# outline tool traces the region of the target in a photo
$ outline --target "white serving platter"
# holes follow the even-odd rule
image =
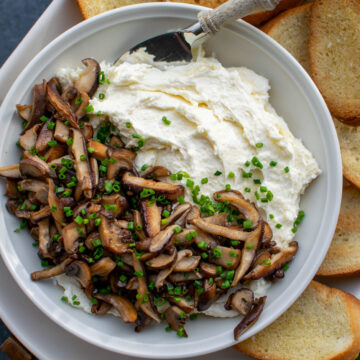
[[[119,355],[96,347],[85,342],[67,332],[54,323],[37,309],[27,298],[13,280],[0,259],[0,278],[2,289],[0,296],[0,316],[17,338],[36,356],[41,359],[97,359],[101,358],[114,359],[120,359]],[[2,101],[8,89],[19,73],[30,60],[46,45],[54,38],[81,20],[81,16],[74,0],[54,0],[51,4],[1,69],[0,74],[0,79],[2,86],[0,90],[0,102]],[[354,277],[353,279],[342,279],[326,281],[330,286],[341,288],[360,298],[360,281]],[[225,359],[236,359],[242,360],[250,359],[230,348],[210,355],[206,355],[206,360]],[[192,358],[196,360],[205,359],[205,356]],[[120,357],[125,360],[135,359],[124,356]]]

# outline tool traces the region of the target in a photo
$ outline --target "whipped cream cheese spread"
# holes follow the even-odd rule
[[[320,174],[320,168],[311,153],[290,131],[286,123],[276,112],[269,102],[270,85],[267,79],[244,67],[225,68],[218,60],[200,55],[194,62],[183,64],[132,63],[128,62],[112,65],[102,62],[101,67],[107,80],[101,85],[91,101],[93,108],[91,119],[93,126],[97,127],[106,120],[110,121],[116,128],[127,147],[138,149],[135,164],[140,174],[143,166],[164,166],[174,174],[184,174],[181,180],[161,179],[186,186],[186,200],[193,202],[194,188],[198,200],[203,195],[212,198],[212,194],[227,187],[240,191],[245,198],[255,203],[264,218],[269,224],[273,232],[273,238],[280,247],[286,247],[294,236],[294,223],[299,211],[300,196],[310,182]],[[82,72],[82,68],[74,69],[64,68],[59,70],[58,77],[64,88],[72,84]],[[267,291],[269,284],[261,278],[255,286],[258,297]],[[223,307],[217,311],[215,303],[206,313],[216,316],[229,316]],[[62,278],[61,284],[64,288],[66,283]]]

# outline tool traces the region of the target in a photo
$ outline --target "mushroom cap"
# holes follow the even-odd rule
[[[91,272],[89,267],[85,262],[78,260],[76,260],[71,263],[65,267],[65,272],[67,276],[76,277],[79,282],[83,288],[87,288],[91,283],[92,282],[91,275],[92,277]]]
[[[241,315],[245,316],[251,309],[253,305],[254,299],[254,294],[251,289],[245,288],[241,288],[236,291],[229,296],[226,305],[225,303],[225,307],[228,311],[233,309],[239,312]]]
[[[97,89],[99,84],[99,80],[100,66],[96,60],[92,58],[86,58],[81,61],[86,67],[85,71],[80,75],[79,79],[75,81],[74,86],[79,92],[83,92],[87,93],[90,98],[93,96]]]

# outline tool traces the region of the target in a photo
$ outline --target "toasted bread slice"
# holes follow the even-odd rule
[[[346,179],[360,189],[360,127],[355,127],[347,125],[339,121],[335,118],[333,118],[334,122],[336,128],[341,150],[343,169],[343,174]]]
[[[360,350],[360,301],[353,296],[337,289],[330,288],[312,280],[310,285],[295,303],[277,320],[264,330],[247,340],[236,345],[236,349],[257,359],[284,360],[355,360]]]
[[[165,0],[77,0],[78,5],[84,19],[87,19],[100,13],[120,7],[139,3],[152,2],[160,2]],[[272,11],[260,12],[249,16],[243,19],[253,25],[257,25],[269,19],[282,11],[298,5],[303,1],[301,0],[280,0],[279,5]],[[215,8],[227,0],[174,0],[174,2],[180,2],[203,6],[211,8]]]
[[[255,13],[244,18],[243,20],[244,20],[254,25],[259,25],[267,21],[275,16],[281,12],[292,8],[297,6],[302,3],[302,0],[280,0],[280,2],[274,10]]]
[[[157,0],[77,0],[77,3],[80,9],[82,15],[85,20],[89,18],[97,15],[104,12],[115,9],[122,6],[131,5],[139,3],[153,2]]]
[[[334,237],[331,245],[325,259],[316,275],[339,277],[343,276],[360,274],[360,191],[350,184],[344,187],[341,208],[341,209]]]
[[[360,0],[316,0],[313,5],[310,18],[309,58],[311,73],[313,79],[320,90],[328,106],[333,115],[352,125],[360,125],[360,25]]]
[[[261,29],[291,53],[305,69],[307,71],[309,71],[308,53],[309,31],[309,21],[312,4],[308,4],[285,11],[265,24]]]

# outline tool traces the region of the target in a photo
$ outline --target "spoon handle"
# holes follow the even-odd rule
[[[269,10],[273,10],[278,4],[280,0],[229,0],[217,8],[213,10],[207,11],[201,11],[198,15],[198,17],[201,27],[205,33],[209,34],[213,34],[217,32],[222,25],[226,22],[230,20],[237,19],[244,17],[250,14],[255,12]]]

